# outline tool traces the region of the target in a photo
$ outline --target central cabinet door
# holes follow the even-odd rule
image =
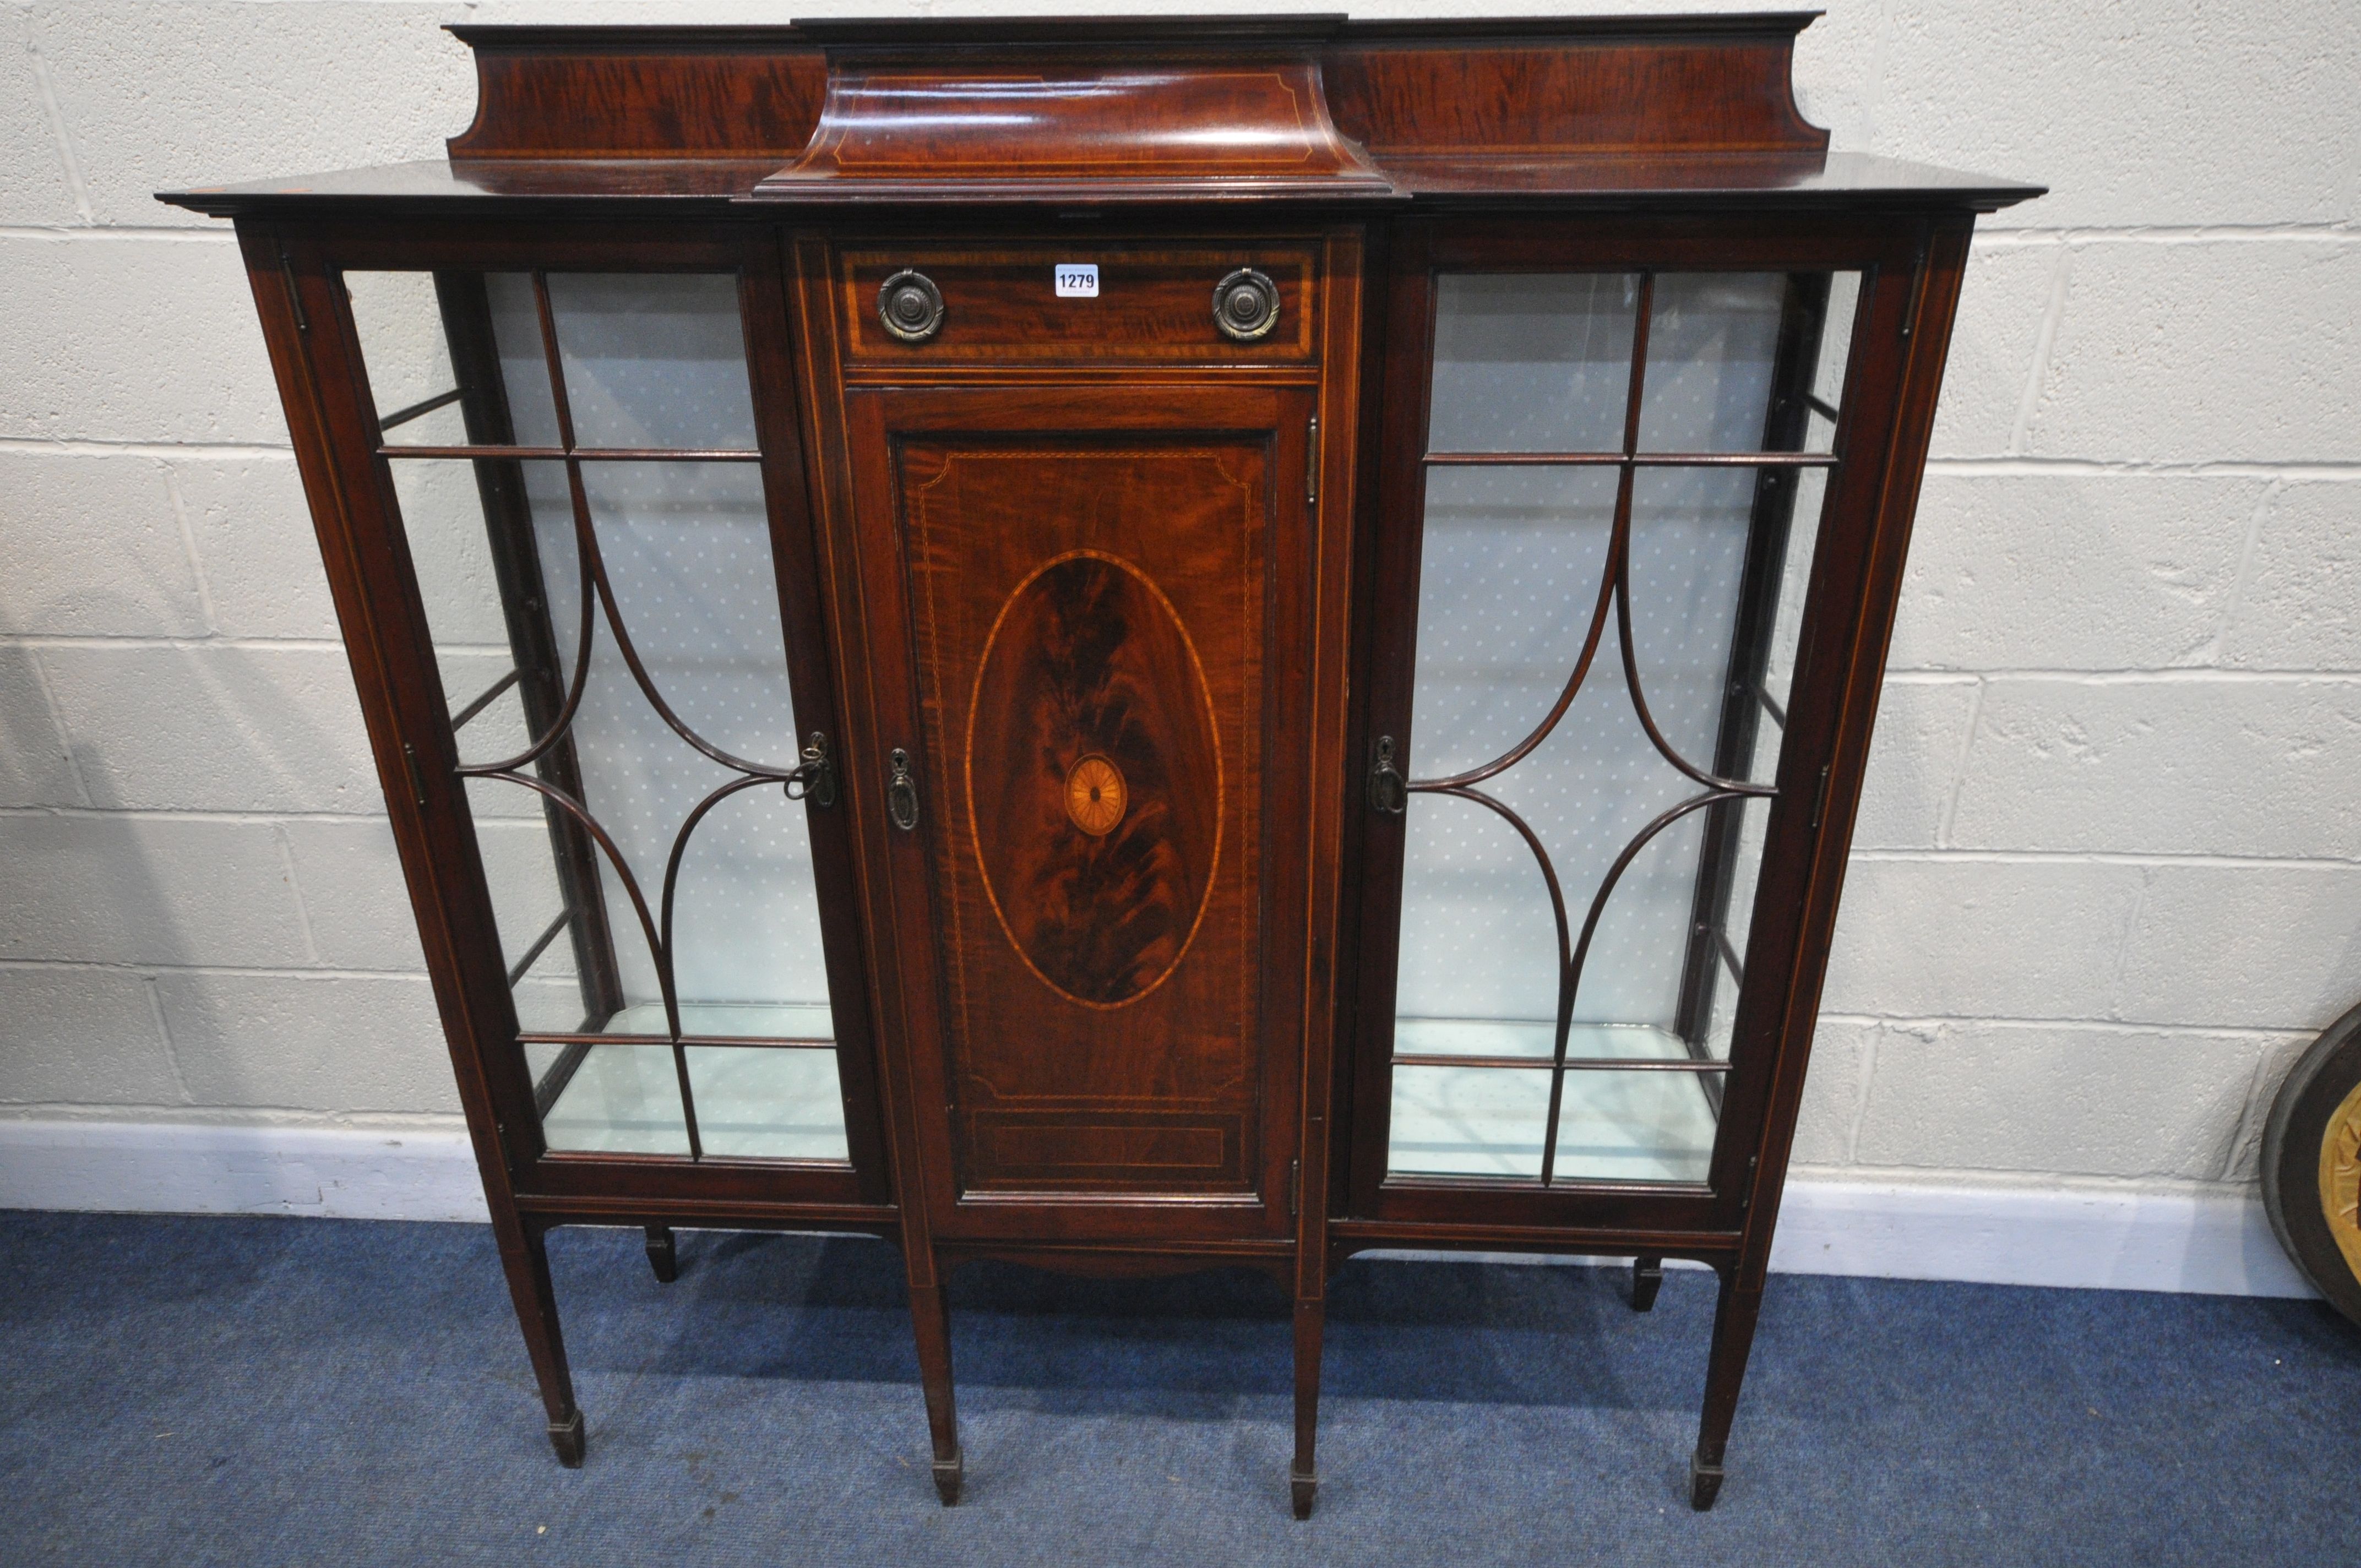
[[[1216,1240],[1286,1234],[1300,1090],[1311,797],[1302,737],[1313,646],[1307,464],[1312,388],[1104,384],[847,392],[846,404],[871,655],[905,1029],[930,1213],[944,1235]]]

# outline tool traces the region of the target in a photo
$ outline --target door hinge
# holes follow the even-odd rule
[[[1817,831],[1821,825],[1828,791],[1831,765],[1824,765],[1819,773],[1808,829]]]
[[[1741,1194],[1740,1210],[1741,1213],[1750,1211],[1753,1196],[1755,1177],[1759,1165],[1759,1156],[1750,1157]]]
[[[1927,235],[1923,225],[1913,258],[1911,287],[1906,301],[1901,326],[1901,335],[1905,341],[1912,336],[1916,317],[1922,302],[1928,269],[1929,242]]]
[[[310,325],[286,247],[282,243],[279,247],[279,259],[295,324],[299,333],[308,334]]]
[[[1321,461],[1320,426],[1318,418],[1315,414],[1308,421],[1306,465],[1306,499],[1308,504],[1316,504],[1318,500],[1318,478]]]
[[[1290,1163],[1288,1212],[1290,1220],[1300,1218],[1301,1176],[1301,1162],[1299,1157]]]
[[[423,773],[414,747],[405,742],[402,748],[413,804],[423,809],[428,805]]]

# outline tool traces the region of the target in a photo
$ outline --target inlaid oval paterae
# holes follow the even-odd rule
[[[1032,972],[1070,1001],[1093,1008],[1120,1007],[1154,991],[1182,960],[1202,916],[1219,864],[1223,768],[1212,700],[1194,647],[1171,604],[1134,565],[1100,552],[1073,552],[1039,568],[1013,592],[997,616],[978,664],[965,751],[971,828],[986,894],[1005,934]]]

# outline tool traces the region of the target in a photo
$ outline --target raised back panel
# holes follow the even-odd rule
[[[453,159],[660,159],[790,158],[809,140],[828,80],[824,56],[785,28],[555,28],[490,26],[450,28],[474,49],[478,82],[478,110],[471,126],[446,144]]]
[[[1776,155],[1818,159],[1829,133],[1803,120],[1794,98],[1790,74],[1795,35],[1810,15],[1596,20],[1536,25],[1525,37],[1510,33],[1516,23],[1371,25],[1331,44],[1323,60],[1328,100],[1340,128],[1382,165],[1418,159],[1555,160],[1631,157]]]

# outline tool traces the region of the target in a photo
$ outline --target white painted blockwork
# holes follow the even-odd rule
[[[2280,1253],[2257,1202],[2238,1197],[2004,1188],[1963,1189],[1804,1179],[1789,1183],[1773,1266],[1778,1272],[1962,1280],[1986,1283],[2289,1297],[2312,1294]],[[245,1126],[0,1122],[0,1208],[256,1214],[425,1221],[483,1221],[485,1207],[467,1136],[458,1128]]]

